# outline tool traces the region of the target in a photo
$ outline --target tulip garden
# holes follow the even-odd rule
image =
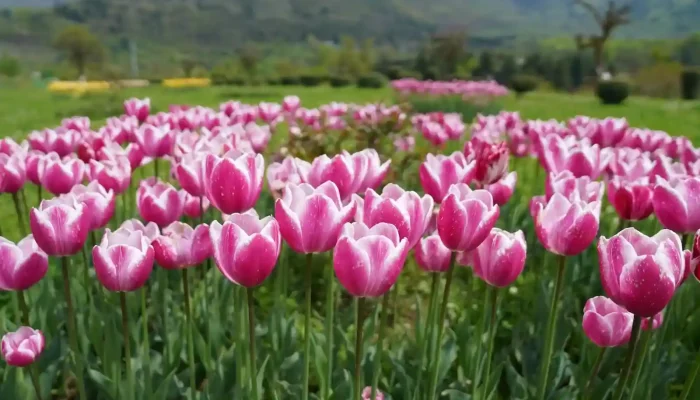
[[[397,400],[524,399],[700,399],[700,321],[697,317],[700,237],[700,152],[686,136],[632,126],[624,119],[580,116],[564,121],[527,120],[514,111],[482,116],[467,122],[457,113],[419,113],[410,106],[413,98],[488,102],[508,91],[494,82],[431,82],[395,80],[396,104],[351,104],[336,102],[305,109],[303,97],[286,96],[279,103],[227,101],[216,107],[170,105],[167,112],[153,112],[150,99],[126,99],[123,114],[98,122],[80,116],[64,119],[60,126],[31,132],[24,140],[0,139],[0,194],[15,211],[0,221],[0,332],[1,338],[0,399],[254,399],[393,399]]]

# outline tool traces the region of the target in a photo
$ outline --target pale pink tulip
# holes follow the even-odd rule
[[[605,187],[603,183],[592,180],[587,176],[575,177],[573,173],[567,170],[557,173],[549,173],[545,185],[546,199],[549,201],[556,192],[571,200],[575,199],[587,202],[602,201]]]
[[[173,149],[174,141],[174,136],[169,125],[155,126],[147,123],[138,127],[138,128],[135,132],[135,138],[144,154],[149,157],[158,158],[170,155]]]
[[[404,190],[396,184],[390,184],[384,187],[381,196],[372,189],[367,189],[363,206],[363,222],[370,227],[382,222],[392,224],[397,228],[400,238],[407,238],[409,248],[413,248],[419,241],[426,229],[432,215],[434,202],[432,198],[426,195],[421,198],[417,193]]]
[[[462,183],[469,184],[474,177],[475,161],[467,162],[464,156],[461,152],[456,152],[449,156],[428,154],[425,162],[422,163],[419,170],[420,181],[425,193],[431,196],[436,203],[441,203],[445,197],[451,185]]]
[[[430,272],[446,272],[450,266],[452,251],[444,246],[437,232],[421,239],[415,249],[415,258],[419,267],[425,271]]]
[[[294,158],[290,156],[286,156],[281,162],[272,162],[267,168],[266,175],[269,189],[274,193],[281,193],[288,183],[298,184],[302,183],[302,178],[298,169]]]
[[[590,245],[597,235],[599,225],[600,201],[587,202],[579,199],[570,200],[561,194],[555,193],[545,205],[537,204],[538,209],[535,213],[535,231],[542,245],[549,251],[555,254],[569,256],[577,255],[585,250]]]
[[[80,202],[71,193],[57,198],[41,201],[39,208],[32,208],[30,215],[30,225],[33,236],[39,247],[50,256],[69,256],[79,252],[86,240],[91,227],[92,217],[88,208],[84,203]]]
[[[193,228],[189,225],[177,221],[162,230],[162,235],[156,238],[152,243],[155,253],[155,259],[159,266],[168,269],[180,269],[195,266],[201,264],[212,255],[212,247],[209,235],[209,228],[207,224],[201,224]]]
[[[138,189],[136,198],[138,211],[142,218],[149,222],[154,222],[160,227],[166,226],[177,220],[182,216],[186,192],[179,191],[169,184],[152,177],[142,181]]]
[[[119,229],[113,232],[107,228],[100,244],[93,247],[92,254],[96,276],[106,289],[117,292],[125,292],[134,291],[142,287],[148,279],[153,268],[154,258],[154,250],[149,240],[142,232],[125,229]]]
[[[612,300],[603,296],[597,296],[588,300],[585,305],[582,326],[584,332],[589,339],[595,344],[600,347],[615,347],[625,345],[630,339],[633,320],[633,314],[629,312],[623,307],[618,305]]]
[[[160,235],[160,231],[158,226],[154,222],[149,222],[145,225],[140,221],[136,219],[125,220],[120,226],[119,229],[131,231],[139,231],[151,242],[155,239]]]
[[[112,190],[107,190],[96,181],[93,181],[87,185],[78,185],[74,186],[70,193],[80,202],[84,203],[91,220],[90,229],[94,230],[102,228],[108,224],[114,214],[115,208],[115,196]]]
[[[20,367],[25,367],[31,365],[39,358],[45,347],[45,340],[41,331],[29,327],[23,326],[18,328],[16,332],[11,332],[4,335],[0,343],[0,348],[3,358],[9,366]]]
[[[451,186],[438,212],[437,221],[437,231],[444,245],[454,251],[470,251],[476,249],[486,238],[498,219],[500,211],[498,206],[494,204],[491,194],[485,190],[471,190],[467,184],[457,184]]]
[[[68,193],[76,185],[80,184],[83,180],[85,173],[85,167],[84,162],[76,158],[69,158],[61,159],[57,153],[49,153],[40,160],[38,167],[38,171],[39,179],[43,187],[47,189],[51,194],[58,195]]]
[[[132,98],[124,101],[124,110],[126,115],[134,117],[140,122],[144,122],[148,117],[150,110],[151,103],[149,98],[141,99],[136,98]]]
[[[213,205],[222,212],[228,214],[247,211],[254,206],[262,190],[262,181],[264,173],[264,157],[259,154],[243,153],[232,149],[222,157],[210,154],[206,156],[203,173],[203,184],[206,195]]]
[[[100,161],[92,160],[88,166],[87,171],[88,178],[93,182],[97,182],[106,189],[111,190],[116,194],[124,193],[130,186],[132,177],[131,175],[132,171],[128,161],[124,156],[114,159],[108,159]]]
[[[37,283],[45,276],[48,269],[48,257],[37,245],[32,235],[29,235],[16,244],[0,236],[0,290],[7,291],[11,291],[24,290],[28,289]]]

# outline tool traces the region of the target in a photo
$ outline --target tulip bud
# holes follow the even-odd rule
[[[409,248],[413,248],[419,241],[426,229],[433,211],[433,199],[426,195],[421,198],[416,192],[405,191],[397,185],[390,184],[384,187],[381,196],[371,189],[367,189],[363,208],[363,222],[370,227],[382,222],[386,222],[395,226],[399,232],[399,237],[408,239]]]
[[[451,185],[460,183],[469,184],[474,177],[475,161],[467,162],[463,154],[458,151],[449,156],[428,154],[425,162],[422,163],[419,170],[420,181],[425,193],[429,195],[434,199],[435,203],[441,203],[444,199]]]
[[[99,281],[110,291],[125,292],[134,291],[142,287],[150,276],[153,267],[154,257],[154,251],[148,238],[139,231],[130,231],[126,229],[119,229],[113,232],[107,228],[100,244],[93,247],[92,255],[96,274]]]
[[[175,189],[172,185],[163,182],[154,177],[142,181],[137,191],[137,206],[139,213],[143,219],[149,222],[154,222],[159,226],[166,226],[180,218],[183,212],[184,202],[186,193]]]
[[[514,282],[524,269],[527,245],[522,230],[515,233],[506,232],[498,228],[493,228],[485,240],[474,250],[459,255],[457,261],[461,265],[471,265],[475,275],[482,279],[490,285],[498,287],[505,287]]]
[[[458,184],[450,187],[448,194],[439,209],[437,219],[437,231],[444,245],[454,251],[470,251],[475,249],[484,241],[499,217],[499,207],[493,204],[493,200],[489,192],[485,190],[477,190],[473,191],[465,184]]]
[[[546,249],[555,254],[569,256],[577,255],[582,252],[590,245],[597,235],[599,224],[600,202],[596,201],[590,203],[576,199],[570,200],[556,192],[545,205],[539,204],[535,214],[535,230],[539,240]]]
[[[25,367],[30,365],[36,361],[43,351],[45,347],[45,340],[41,331],[33,329],[29,327],[22,326],[15,332],[8,333],[3,336],[1,342],[0,347],[3,359],[11,366],[20,367]]]
[[[70,193],[80,202],[84,203],[91,220],[90,229],[93,230],[99,229],[107,225],[114,214],[115,208],[115,197],[112,190],[106,191],[98,182],[94,181],[87,186],[81,185],[74,186]]]
[[[222,212],[227,214],[243,212],[253,208],[261,192],[264,172],[264,157],[259,154],[243,153],[236,150],[231,150],[222,157],[210,154],[206,156],[203,173],[203,184],[206,195],[213,205]]]
[[[160,266],[167,269],[179,269],[196,266],[202,263],[212,255],[212,248],[209,233],[209,228],[207,224],[198,225],[194,229],[189,225],[176,221],[164,229],[162,235],[156,238],[152,243],[155,254],[155,259]]]
[[[654,211],[660,223],[666,228],[679,233],[691,233],[700,229],[700,202],[696,201],[700,193],[700,178],[693,177],[673,178],[669,181],[659,176],[657,177],[652,200]]]
[[[449,269],[451,261],[452,251],[446,247],[445,247],[437,233],[433,233],[432,235],[421,239],[415,249],[415,258],[417,263],[420,268],[428,272],[445,272]]]
[[[384,394],[376,389],[375,399],[371,399],[372,392],[372,388],[368,386],[363,389],[362,394],[362,400],[384,400],[385,398]]]
[[[0,236],[0,290],[7,291],[14,291],[25,290],[31,287],[37,283],[45,276],[48,269],[48,257],[37,245],[32,235],[29,235],[16,244]]]
[[[618,305],[612,300],[606,297],[598,296],[590,299],[585,303],[582,327],[585,334],[593,343],[600,347],[614,347],[621,346],[629,342],[631,334],[633,319],[633,314],[629,312],[623,307]]]
[[[358,297],[380,297],[393,286],[404,266],[405,260],[409,250],[407,239],[400,239],[397,228],[392,225],[385,223],[380,223],[370,228],[362,223],[348,223],[343,228],[343,232],[335,248],[333,256],[334,270],[339,281],[351,295]]]
[[[33,236],[39,247],[50,256],[69,256],[77,253],[85,243],[92,221],[90,211],[84,203],[78,202],[75,196],[69,194],[57,198],[41,201],[39,208],[32,208],[30,215],[30,225]]]

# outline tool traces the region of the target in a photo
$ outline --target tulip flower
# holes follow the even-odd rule
[[[618,215],[621,219],[635,221],[645,219],[650,216],[653,211],[653,205],[652,200],[653,194],[653,190],[649,182],[648,178],[644,177],[634,181],[624,181],[619,178],[614,178],[608,181],[607,187],[608,199],[615,209]]]
[[[456,258],[459,264],[472,266],[474,274],[490,285],[501,288],[512,284],[521,273],[525,265],[526,249],[527,248],[523,232],[510,233],[494,227],[484,241],[473,251],[462,253]]]
[[[58,195],[68,193],[76,185],[80,184],[83,180],[85,173],[85,166],[82,160],[74,158],[68,158],[62,159],[55,153],[50,153],[42,158],[39,163],[38,170],[39,179],[43,187],[47,189],[51,194]]]
[[[138,127],[134,133],[136,141],[145,155],[149,157],[158,158],[168,155],[172,152],[174,141],[173,133],[171,130],[169,125],[159,126],[155,126],[147,123]]]
[[[474,176],[475,161],[467,162],[463,154],[458,151],[449,156],[427,154],[426,161],[421,164],[419,171],[420,180],[425,193],[433,197],[435,203],[441,203],[447,195],[451,185],[460,183],[469,184]]]
[[[106,229],[101,243],[93,248],[92,253],[95,271],[98,279],[107,290],[118,292],[127,292],[134,291],[142,287],[149,277],[153,268],[154,256],[154,250],[148,238],[139,231],[130,231],[126,229],[119,229],[113,232]]]
[[[34,184],[40,186],[41,184],[38,171],[40,162],[44,155],[45,154],[35,151],[29,151],[25,160],[26,172],[26,178]]]
[[[607,297],[598,296],[590,299],[585,303],[582,327],[584,332],[589,339],[599,347],[616,347],[621,346],[629,342],[631,333],[632,326],[633,314]]]
[[[186,192],[176,190],[172,185],[163,182],[155,178],[150,178],[141,182],[137,192],[137,206],[139,213],[143,219],[149,222],[154,222],[159,226],[166,226],[180,218],[183,213],[184,204]]]
[[[55,152],[61,157],[67,156],[74,152],[80,140],[80,133],[74,130],[55,130],[47,129],[41,132],[35,131],[28,136],[28,141],[32,150],[39,151],[43,153],[48,153]]]
[[[328,251],[335,246],[344,224],[353,218],[356,205],[352,202],[346,206],[342,204],[336,185],[331,182],[325,182],[315,189],[309,184],[296,185],[291,183],[286,186],[283,197],[277,200],[275,207],[275,217],[279,223],[282,236],[293,250],[300,253],[318,253]]]
[[[136,117],[138,121],[142,123],[147,119],[150,112],[150,99],[148,98],[142,99],[132,98],[124,101],[124,108],[125,114],[129,116]]]
[[[398,229],[400,238],[408,238],[409,248],[413,248],[419,241],[426,229],[433,211],[433,199],[426,195],[421,198],[417,193],[404,190],[396,184],[390,184],[384,187],[381,196],[372,189],[367,189],[363,209],[363,222],[371,227],[379,223],[384,222],[394,225]]]
[[[150,222],[145,225],[140,221],[136,219],[131,219],[125,221],[120,225],[119,230],[137,231],[142,232],[143,235],[151,242],[157,238],[160,234],[158,226],[154,222]]]
[[[25,367],[30,365],[38,359],[45,347],[45,340],[42,332],[23,325],[15,332],[7,333],[2,338],[0,346],[3,359],[11,366],[20,367]]]
[[[122,156],[121,157],[99,161],[91,160],[88,166],[87,171],[88,178],[92,181],[97,182],[106,189],[112,191],[117,195],[125,192],[130,187],[132,176],[132,170],[126,157]]]
[[[443,245],[443,244],[437,232],[420,240],[415,248],[415,258],[417,263],[420,268],[427,272],[447,272],[450,266],[452,251]]]
[[[566,256],[572,256],[581,253],[590,245],[597,235],[599,224],[600,201],[587,202],[577,199],[570,200],[556,192],[545,205],[539,204],[535,214],[535,230],[539,240],[546,249],[555,254]]]
[[[66,118],[61,121],[61,126],[67,129],[75,130],[79,132],[83,132],[89,130],[91,122],[89,117],[77,116],[73,116],[75,117]]]
[[[210,154],[206,156],[203,172],[203,183],[206,196],[214,206],[222,212],[228,214],[244,212],[252,208],[255,204],[261,192],[264,172],[264,158],[261,154],[242,153],[236,150],[231,150],[222,157]]]
[[[379,155],[375,149],[365,149],[352,155],[353,159],[360,156],[365,158],[367,166],[365,173],[360,182],[355,192],[359,192],[364,191],[369,188],[373,189],[378,187],[384,179],[390,168],[391,160],[388,160],[382,164]],[[356,178],[360,178],[359,174]]]
[[[39,248],[32,235],[29,235],[16,244],[0,236],[0,290],[7,291],[19,291],[28,289],[40,281],[46,275],[48,268],[48,256]]]
[[[325,154],[315,158],[310,165],[305,161],[297,159],[297,165],[302,174],[302,181],[307,182],[313,187],[317,187],[326,182],[331,182],[335,184],[342,200],[346,200],[350,198],[352,194],[358,191],[367,172],[367,159],[356,153],[352,155],[346,152],[330,158]]]
[[[484,189],[488,191],[493,197],[493,201],[496,205],[501,206],[505,205],[511,197],[515,189],[516,184],[517,180],[517,172],[513,171],[497,182],[486,186]]]
[[[288,183],[298,184],[302,183],[302,179],[294,159],[293,157],[287,155],[282,162],[274,162],[269,165],[266,174],[269,189],[274,194],[278,194],[277,197],[281,194]]]
[[[0,153],[0,193],[17,193],[25,185],[26,177],[25,156],[23,152],[18,152],[12,155]]]
[[[475,166],[473,179],[481,186],[492,184],[497,182],[503,178],[508,172],[509,158],[509,151],[506,142],[494,143],[490,143],[486,141],[478,141],[481,143],[475,147],[476,154],[474,154]]]
[[[377,391],[376,392],[374,399],[372,397],[372,387],[365,387],[362,392],[362,395],[361,400],[383,400],[385,399],[384,393]]]
[[[166,269],[180,269],[195,266],[201,264],[212,255],[212,247],[209,235],[209,228],[207,224],[198,225],[193,229],[190,225],[175,221],[163,230],[162,235],[156,238],[152,243],[155,254],[155,259],[160,266]]]
[[[606,153],[601,151],[598,145],[591,145],[586,141],[567,142],[566,140],[555,134],[551,134],[542,138],[542,149],[541,156],[545,166],[549,172],[560,172],[566,170],[570,171],[577,177],[588,176],[595,180],[606,167],[609,159]]]
[[[115,208],[115,198],[113,190],[105,190],[98,182],[94,181],[86,186],[80,185],[74,186],[70,193],[75,196],[76,200],[85,204],[91,220],[90,229],[94,230],[102,228],[108,224],[114,214]]]
[[[493,200],[489,192],[485,190],[477,190],[473,191],[464,183],[451,186],[439,210],[437,218],[437,231],[444,245],[454,251],[470,251],[476,249],[486,238],[498,219],[499,213],[499,207],[493,204]]]
[[[282,106],[283,110],[288,113],[293,114],[298,110],[301,104],[301,101],[299,97],[294,95],[289,95],[291,96],[287,96],[283,99]]]
[[[39,208],[32,208],[30,215],[30,224],[34,239],[40,248],[50,256],[69,256],[77,253],[81,249],[85,242],[92,223],[92,217],[87,205],[78,201],[74,195],[70,194],[56,198],[42,201]]]
[[[397,136],[393,142],[395,150],[401,152],[412,152],[415,148],[415,138],[412,136]]]
[[[677,178],[684,178],[688,173],[687,168],[682,164],[677,162],[673,162],[673,159],[662,154],[658,154],[655,158],[653,167],[649,173],[651,181],[655,183],[661,178],[667,181]]]
[[[652,201],[655,214],[662,225],[666,228],[679,233],[691,233],[700,229],[700,203],[696,200],[700,193],[700,178],[692,177],[686,177],[682,178],[678,177],[672,178],[669,181],[659,176],[656,179],[656,185],[653,192],[653,197]]]
[[[201,218],[203,214],[209,209],[210,205],[209,200],[205,197],[196,197],[186,193],[185,196],[183,212],[185,216],[195,219],[196,218]]]
[[[643,318],[652,317],[663,310],[687,275],[684,252],[678,235],[668,230],[663,230],[652,237],[648,237],[633,228],[627,228],[609,239],[601,237],[598,244],[601,280],[604,290],[614,302],[624,307],[632,313]]]
[[[174,175],[180,184],[181,188],[193,196],[198,197],[204,196],[204,190],[202,182],[202,175],[204,159],[203,154],[195,153],[189,153],[182,156],[178,162],[174,166]]]
[[[557,173],[549,173],[545,184],[546,200],[549,201],[556,192],[571,200],[576,199],[587,202],[601,202],[603,197],[604,187],[601,182],[593,181],[589,176],[575,177],[572,172],[567,170]]]

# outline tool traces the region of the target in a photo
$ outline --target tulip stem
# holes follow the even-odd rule
[[[133,399],[135,394],[134,389],[135,388],[134,381],[134,377],[131,364],[131,356],[128,321],[128,311],[125,292],[119,292],[122,317],[122,323],[124,346],[124,352],[125,364],[127,379],[127,387],[128,397]]]
[[[153,162],[154,164],[154,176],[156,179],[157,180],[159,175],[158,160],[158,158],[154,158]]]
[[[601,347],[596,358],[590,375],[585,387],[583,399],[586,400],[590,398],[590,393],[593,387],[593,384],[597,376],[601,366],[605,357],[607,348],[605,347]]]
[[[381,307],[381,316],[377,344],[377,348],[375,356],[373,372],[373,379],[370,399],[375,399],[381,374],[381,366],[384,348],[383,344],[384,340],[387,322],[387,317],[389,313],[389,302],[390,292],[386,292],[383,296]]]
[[[333,358],[333,351],[334,339],[333,335],[334,331],[334,316],[335,298],[334,271],[333,267],[328,267],[327,270],[326,284],[327,288],[326,299],[326,319],[325,324],[326,346],[327,364],[325,384],[325,393],[322,393],[321,399],[326,399],[330,398],[332,387]]]
[[[547,387],[548,377],[554,345],[554,341],[558,316],[558,307],[563,284],[566,262],[566,256],[560,255],[558,261],[558,268],[554,291],[552,295],[545,342],[544,355],[540,370],[540,379],[536,399],[543,400],[545,397]]]
[[[145,394],[147,398],[151,396],[151,382],[152,378],[151,374],[150,355],[150,347],[148,323],[148,319],[147,290],[148,290],[146,285],[144,285],[141,290],[141,299],[143,334],[144,357],[145,381]]]
[[[22,237],[26,236],[26,229],[24,223],[23,213],[18,195],[18,193],[12,193],[12,196],[17,216],[20,232],[22,235]]]
[[[39,206],[42,200],[43,195],[42,190],[42,186],[43,185],[39,184],[37,186],[37,206]]]
[[[620,400],[623,396],[625,387],[629,378],[634,362],[635,355],[641,323],[641,317],[634,315],[632,330],[628,350],[623,368],[620,373],[618,386],[612,398],[614,400]]]
[[[635,370],[634,379],[631,386],[629,398],[634,399],[635,391],[639,380],[643,370],[643,367],[647,352],[649,346],[648,345],[650,339],[653,331],[653,317],[647,319],[647,328],[641,333],[640,342],[638,347],[641,352],[638,352],[634,362],[634,366]]]
[[[447,307],[449,300],[450,289],[456,263],[457,252],[452,252],[450,266],[447,274],[440,311],[437,323],[437,334],[435,346],[433,350],[437,352],[435,362],[432,367],[432,375],[429,388],[429,398],[434,400],[437,388],[439,367],[441,359],[441,346],[442,338],[445,322]]]
[[[29,313],[29,309],[26,302],[25,297],[24,290],[19,290],[21,291],[17,291],[17,297],[19,305],[21,312],[21,319],[24,326],[30,327]],[[42,400],[40,386],[35,365],[31,365],[26,368],[29,372],[36,394],[38,400]]]
[[[304,332],[304,356],[303,387],[303,391],[302,400],[308,400],[309,396],[309,378],[311,354],[310,341],[311,330],[310,326],[311,318],[311,277],[313,258],[313,253],[308,253],[307,255],[305,275],[305,309]]]
[[[434,317],[436,300],[439,289],[439,280],[440,274],[436,273],[432,273],[431,291],[427,315],[425,321],[421,339],[420,347],[418,377],[416,387],[413,398],[416,399],[420,394],[420,389],[422,381],[426,355],[427,346],[432,337],[431,333],[433,329],[431,329]]]
[[[81,252],[82,254],[84,264],[83,275],[83,283],[85,291],[86,297],[86,303],[89,304],[90,302],[90,295],[89,264],[89,259],[88,257],[87,242],[82,248]]]
[[[258,400],[257,370],[255,348],[255,326],[254,303],[253,288],[251,287],[246,288],[247,294],[249,342],[249,370],[252,397],[253,400]]]
[[[63,277],[64,293],[67,310],[67,328],[71,350],[74,362],[78,391],[81,399],[88,399],[85,389],[83,376],[82,359],[79,354],[75,314],[71,295],[69,265],[70,261],[68,257],[61,257],[62,273]]]
[[[492,286],[488,289],[490,300],[490,311],[490,321],[488,335],[488,346],[485,370],[483,390],[484,395],[483,398],[488,398],[489,381],[492,361],[494,349],[496,332],[497,332],[497,320],[498,298],[498,287]],[[486,303],[484,307],[487,307]]]
[[[182,269],[183,290],[185,313],[187,321],[186,327],[187,331],[189,372],[191,392],[191,398],[194,399],[197,387],[196,386],[196,369],[194,353],[193,324],[191,310],[188,275],[187,272],[187,268]]]
[[[678,400],[686,400],[690,392],[693,387],[694,383],[700,369],[700,351],[698,351],[693,367],[691,371],[688,375],[681,395]]]
[[[363,326],[364,316],[365,300],[362,296],[355,299],[357,304],[356,309],[356,324],[355,358],[354,381],[354,389],[353,393],[354,399],[361,400],[362,381],[361,368],[363,357]]]
[[[486,310],[489,304],[490,298],[490,293],[487,287],[484,296],[484,311],[477,325],[475,334],[476,340],[476,346],[474,359],[476,364],[475,367],[475,375],[473,381],[473,397],[477,397],[478,393],[478,389],[482,376],[481,362],[482,358],[483,348],[482,344],[484,331],[488,314]],[[473,279],[472,289],[475,290],[478,283],[477,279]]]

